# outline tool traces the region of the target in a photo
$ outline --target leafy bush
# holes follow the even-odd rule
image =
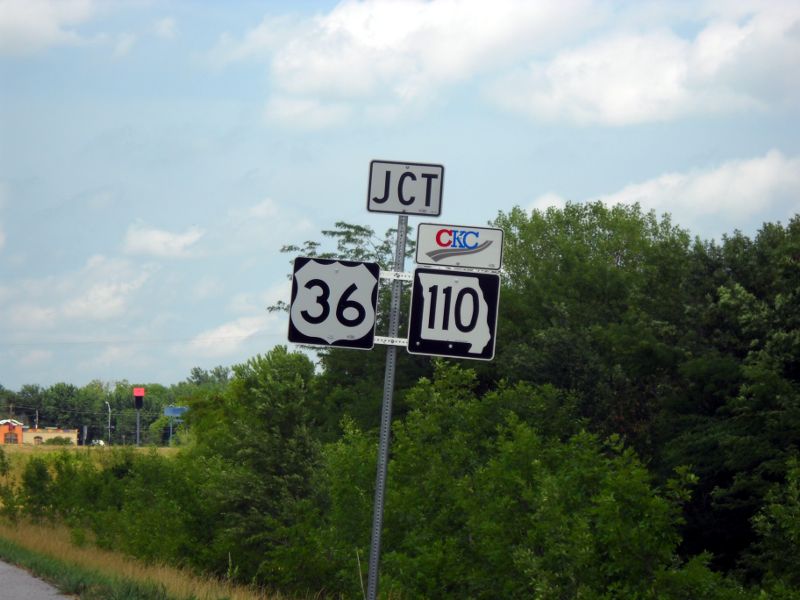
[[[74,444],[70,438],[61,436],[55,436],[57,437],[50,438],[44,441],[42,445],[49,446],[68,446]]]

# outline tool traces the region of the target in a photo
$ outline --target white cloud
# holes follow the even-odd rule
[[[123,315],[127,310],[131,302],[132,294],[142,286],[148,277],[145,273],[131,280],[95,283],[86,290],[70,300],[63,306],[63,314],[70,318],[94,320],[104,320]]]
[[[175,349],[182,354],[187,352],[191,355],[207,357],[223,357],[233,355],[240,351],[249,338],[265,331],[270,320],[268,315],[262,316],[252,316],[242,317],[201,333],[196,336],[187,344]]]
[[[607,204],[639,202],[645,209],[671,213],[678,224],[697,223],[702,227],[713,229],[710,233],[721,234],[754,219],[783,219],[800,211],[800,157],[785,157],[780,151],[772,150],[762,157],[730,161],[713,168],[682,173],[668,173],[647,181],[631,184],[616,192],[599,198]]]
[[[170,17],[165,17],[155,22],[153,26],[153,31],[157,37],[164,39],[173,39],[176,34],[176,22],[174,18]]]
[[[270,198],[267,198],[257,203],[246,208],[238,208],[230,210],[229,214],[237,220],[242,219],[253,219],[258,220],[275,218],[280,212],[280,207],[275,201]]]
[[[192,297],[198,300],[204,300],[218,296],[226,289],[222,281],[218,278],[210,276],[203,276],[196,282],[192,288]]]
[[[25,303],[11,306],[8,312],[8,321],[17,328],[23,330],[38,330],[51,328],[55,324],[58,313],[56,308]]]
[[[290,299],[291,291],[291,283],[288,279],[272,286],[266,290],[258,293],[242,293],[234,295],[230,302],[228,307],[232,312],[240,314],[254,314],[263,313],[270,306],[272,306],[281,301],[288,303]]]
[[[541,195],[528,205],[527,209],[529,212],[534,210],[545,211],[550,207],[563,208],[566,204],[567,200],[563,197],[553,192],[548,192],[542,195]]]
[[[90,321],[106,320],[121,316],[126,313],[134,302],[135,294],[150,278],[152,271],[150,267],[142,268],[122,259],[111,259],[98,255],[90,258],[83,269],[69,280],[62,280],[55,290],[60,286],[63,291],[63,298],[59,310],[60,315],[66,318]]]
[[[231,312],[239,314],[251,314],[257,312],[258,310],[259,299],[257,294],[243,292],[235,295],[231,299],[228,304],[228,308]]]
[[[34,367],[48,362],[52,359],[53,355],[52,351],[42,350],[31,350],[23,355],[18,361],[19,366],[27,368]]]
[[[276,340],[285,340],[287,323],[285,313],[268,313],[266,308],[280,300],[288,302],[291,290],[291,283],[287,280],[282,280],[264,290],[255,292],[243,292],[234,295],[228,303],[227,310],[238,315],[234,319],[200,333],[189,341],[175,345],[171,351],[184,359],[225,358],[232,360],[239,360],[250,354],[260,351],[260,346],[267,338],[270,345]]]
[[[129,370],[131,366],[140,366],[149,362],[147,358],[143,357],[140,349],[132,345],[117,345],[113,344],[105,347],[97,354],[93,357],[81,363],[81,368],[86,369],[91,369],[106,368],[124,363]]]
[[[240,60],[259,58],[269,61],[276,92],[267,104],[267,118],[310,128],[334,125],[352,116],[357,103],[366,102],[365,112],[369,115],[392,116],[434,100],[440,89],[469,79],[517,57],[550,47],[574,35],[595,20],[597,11],[585,0],[530,2],[523,0],[438,0],[361,1],[345,0],[329,12],[305,21],[269,17],[238,40],[228,35],[223,36],[212,53],[213,60],[221,65]]]
[[[265,117],[267,122],[303,129],[312,130],[320,129],[343,123],[349,119],[352,113],[352,109],[349,105],[340,102],[332,103],[321,102],[312,98],[304,98],[276,96],[270,99],[265,110]]]
[[[123,248],[125,253],[131,255],[141,255],[165,258],[183,258],[191,256],[191,249],[205,234],[204,230],[196,227],[191,227],[183,233],[174,233],[144,226],[140,224],[133,224],[128,229]]]
[[[273,218],[278,212],[278,205],[272,200],[268,198],[253,206],[248,210],[247,215],[250,217],[258,219]]]
[[[34,53],[51,46],[77,44],[85,40],[75,31],[74,27],[86,21],[93,15],[95,3],[91,0],[0,0],[0,55],[17,55]]]
[[[261,261],[253,252],[267,252],[271,254],[277,253],[283,244],[296,243],[299,236],[305,235],[310,231],[318,231],[318,224],[314,225],[305,215],[309,212],[301,208],[293,207],[287,203],[280,204],[271,198],[265,198],[253,204],[235,206],[229,209],[225,219],[217,222],[215,228],[209,233],[208,239],[204,239],[204,247],[213,247],[215,255],[245,255],[239,265],[243,268],[249,268]],[[271,235],[265,235],[265,227],[269,229]]]
[[[790,33],[800,20],[800,4],[774,2],[756,5],[747,17],[716,14],[693,39],[687,39],[666,28],[637,32],[620,31],[598,37],[578,47],[562,51],[550,60],[534,60],[525,68],[517,69],[495,82],[490,89],[488,96],[501,107],[539,119],[620,125],[669,120],[686,116],[766,108],[800,102],[800,83],[794,74],[800,71],[800,36]]]
[[[257,26],[245,34],[240,41],[228,33],[223,33],[210,54],[211,63],[218,67],[222,67],[235,62],[267,56],[273,51],[289,41],[295,33],[302,29],[302,24],[298,21],[287,16],[282,17],[267,17]]]
[[[0,310],[0,325],[4,325],[14,331],[53,329],[63,326],[69,321],[92,322],[111,319],[126,314],[135,302],[136,294],[150,278],[153,271],[153,267],[140,267],[124,260],[109,258],[97,255],[90,258],[81,270],[60,275],[19,281],[12,287],[6,289],[4,310]]]
[[[619,125],[670,120],[694,115],[793,106],[800,100],[800,47],[800,3],[788,1],[725,3],[712,0],[686,6],[648,2],[612,5],[599,1],[451,0],[342,1],[329,11],[307,19],[270,16],[240,37],[224,34],[210,55],[217,66],[252,59],[267,61],[274,90],[266,104],[267,121],[308,129],[331,127],[355,118],[392,121],[446,100],[444,92],[465,82],[485,86],[487,98],[499,107],[540,119]],[[698,32],[687,36],[687,23]]]
[[[121,58],[128,55],[137,41],[137,36],[130,33],[123,33],[117,36],[114,46],[113,55],[114,58]]]
[[[2,223],[0,223],[0,250],[2,250],[5,245],[6,240],[6,236],[4,232],[2,227]]]

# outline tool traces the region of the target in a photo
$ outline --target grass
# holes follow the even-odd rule
[[[4,452],[10,464],[10,477],[17,480],[28,458],[32,456],[47,456],[57,454],[61,452],[82,453],[87,454],[99,463],[101,458],[111,452],[121,449],[129,449],[141,453],[148,453],[154,450],[161,456],[173,456],[181,449],[162,447],[157,448],[146,446],[141,447],[127,446],[79,446],[69,445],[65,446],[49,445],[34,445],[24,444],[22,445],[0,445],[0,451]]]
[[[124,554],[102,549],[91,543],[91,534],[84,531],[77,533],[64,525],[55,523],[35,524],[23,519],[13,522],[0,517],[0,559],[23,566],[38,576],[51,582],[62,591],[85,600],[115,599],[120,600],[288,600],[286,596],[197,574],[170,566],[144,563]],[[119,447],[30,446],[0,446],[11,467],[7,476],[0,476],[0,485],[17,483],[30,456],[48,457],[63,452],[86,453],[90,460],[99,465]],[[176,449],[158,449],[160,454],[174,454]],[[152,452],[153,448],[138,448],[136,452]],[[304,596],[311,599],[321,596],[312,593]]]
[[[0,527],[0,555],[7,560],[24,566],[40,576],[52,582],[63,591],[86,600],[97,598],[124,598],[148,600],[188,599],[197,600],[287,600],[283,596],[218,580],[201,577],[186,571],[163,565],[147,565],[123,555],[88,545],[77,546],[73,543],[71,533],[66,527],[57,525],[39,525],[23,522],[15,523],[1,522]]]

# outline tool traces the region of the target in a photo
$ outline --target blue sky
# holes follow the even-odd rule
[[[93,379],[172,383],[185,378],[193,366],[231,365],[286,341],[286,315],[267,313],[264,307],[288,296],[288,257],[279,253],[281,245],[315,238],[339,220],[369,225],[381,233],[397,223],[393,216],[366,212],[365,201],[369,162],[375,159],[441,163],[446,169],[441,222],[482,225],[515,206],[533,209],[570,201],[641,202],[705,239],[738,229],[752,236],[764,221],[787,221],[800,210],[800,2],[661,2],[416,0],[347,2],[219,2],[151,0],[0,0],[0,384],[8,388],[64,381],[82,385]]]

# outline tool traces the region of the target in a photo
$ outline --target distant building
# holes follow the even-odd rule
[[[63,429],[51,427],[41,428],[28,428],[26,427],[23,432],[23,443],[27,445],[39,445],[56,438],[67,438],[73,446],[78,444],[78,429]]]
[[[56,438],[66,438],[73,446],[78,444],[78,429],[62,429],[53,427],[37,428],[30,428],[13,419],[0,420],[0,445],[39,445]]]
[[[13,419],[0,420],[0,444],[5,445],[21,445],[23,442],[23,424],[20,422]]]

